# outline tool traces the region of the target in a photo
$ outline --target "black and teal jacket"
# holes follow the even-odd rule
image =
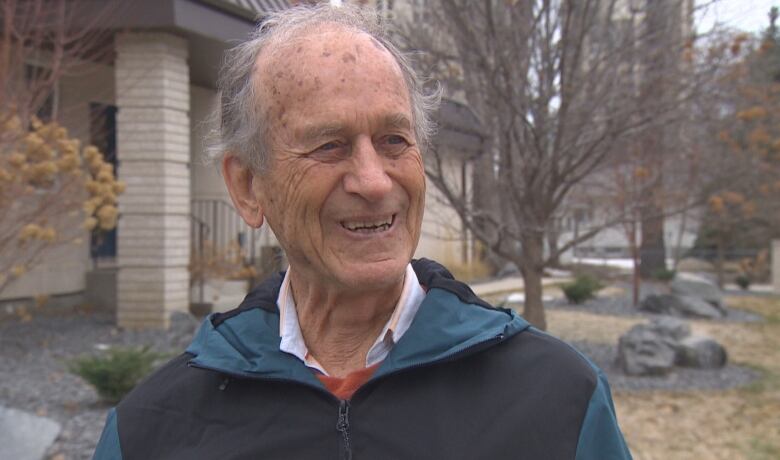
[[[423,259],[412,264],[427,294],[412,324],[369,381],[348,400],[340,400],[327,391],[310,369],[294,356],[279,351],[279,315],[276,301],[282,277],[276,275],[249,294],[238,309],[207,318],[189,348],[139,385],[110,413],[94,457],[99,460],[202,459],[368,459],[554,459],[600,460],[632,458],[618,427],[608,385],[600,370],[570,346],[532,327],[512,311],[490,307],[437,263]]]

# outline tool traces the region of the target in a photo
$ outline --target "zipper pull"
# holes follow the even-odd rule
[[[341,400],[339,406],[339,413],[336,428],[342,435],[343,446],[341,458],[344,460],[352,460],[352,449],[349,431],[349,402],[346,400]]]
[[[230,377],[225,377],[221,384],[220,384],[218,388],[220,391],[224,391],[227,387],[230,381]]]
[[[349,403],[345,400],[341,400],[339,408],[339,414],[336,428],[338,431],[345,432],[349,429]]]

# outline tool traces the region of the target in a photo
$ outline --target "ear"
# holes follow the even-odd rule
[[[229,153],[224,156],[222,163],[222,172],[227,188],[235,207],[241,216],[248,225],[253,228],[258,228],[262,226],[264,219],[263,210],[253,188],[253,183],[255,175],[251,168],[243,164],[241,160],[235,156]]]

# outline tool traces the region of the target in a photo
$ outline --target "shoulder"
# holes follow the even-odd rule
[[[187,364],[193,358],[191,354],[186,352],[177,356],[155,371],[135,387],[120,403],[117,407],[117,412],[121,415],[140,407],[157,407],[170,405],[175,410],[183,400],[195,397],[206,387],[218,387],[220,383],[219,374],[206,372],[191,367]]]
[[[599,383],[599,369],[584,356],[570,345],[533,327],[529,327],[510,338],[505,342],[482,353],[480,359],[490,361],[504,381],[510,381],[525,389],[537,391],[541,394],[554,397],[563,404],[575,404],[584,409]]]

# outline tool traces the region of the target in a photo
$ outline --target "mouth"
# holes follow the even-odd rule
[[[345,220],[340,222],[341,226],[345,229],[351,232],[361,234],[368,234],[385,232],[392,227],[396,217],[396,213],[391,215],[372,218],[362,218],[351,220]]]

